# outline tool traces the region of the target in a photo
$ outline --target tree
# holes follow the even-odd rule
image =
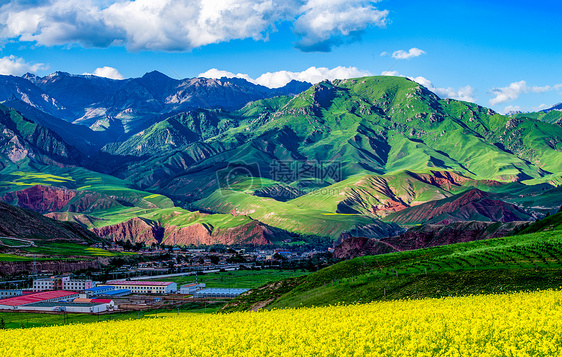
[[[273,259],[278,260],[286,260],[286,258],[282,255],[278,253],[276,253],[273,255]]]
[[[173,261],[169,261],[168,263],[168,267],[169,271],[173,273],[175,270],[175,265]]]
[[[246,262],[246,259],[242,256],[238,254],[227,259],[227,262],[230,263],[242,263]]]
[[[220,257],[218,256],[213,255],[209,257],[211,258],[210,259],[211,263],[215,265],[219,263],[220,259]]]
[[[134,246],[132,242],[128,240],[123,243],[123,248],[126,250],[132,250]]]
[[[5,324],[6,326],[4,319],[2,318],[0,318],[0,329],[5,329]]]

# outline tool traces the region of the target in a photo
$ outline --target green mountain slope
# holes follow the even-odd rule
[[[554,231],[558,231],[562,230],[562,211],[559,211],[558,213],[548,216],[541,220],[534,222],[530,226],[519,232],[519,234],[526,234],[539,232]]]
[[[306,306],[317,306],[340,303],[352,303],[405,298],[438,297],[454,295],[493,293],[537,289],[558,288],[562,282],[560,271],[562,264],[562,236],[554,231],[537,233],[462,243],[403,252],[361,257],[341,262],[306,276],[267,285],[251,291],[234,300],[225,307],[225,311],[237,311],[251,309],[257,307],[276,308]]]
[[[89,163],[86,157],[74,147],[66,143],[59,135],[48,129],[30,120],[25,118],[19,113],[16,110],[0,105],[0,166],[2,168],[11,163],[19,163],[26,160],[30,160],[41,163],[59,165],[88,165]]]
[[[552,110],[545,112],[544,111],[528,113],[522,113],[514,115],[514,117],[519,118],[529,118],[538,120],[553,124],[558,124],[558,125],[562,124],[562,111],[559,109],[555,110]]]
[[[213,137],[230,128],[236,126],[236,121],[230,116],[228,112],[217,110],[208,110],[200,109],[175,115],[155,124],[147,129],[136,134],[120,145],[109,145],[103,150],[117,156],[152,156],[167,153],[175,149],[184,148],[192,143],[199,142],[211,137]]]
[[[398,234],[403,230],[396,225],[385,223],[372,217],[354,214],[340,214],[322,210],[318,208],[308,209],[303,209],[289,202],[280,202],[271,198],[258,197],[247,193],[236,191],[222,191],[218,190],[206,198],[195,203],[193,207],[207,211],[221,213],[242,214],[265,223],[271,226],[302,234],[311,234],[322,237],[328,237],[333,240],[339,240],[342,234],[359,234],[369,237],[378,238]]]

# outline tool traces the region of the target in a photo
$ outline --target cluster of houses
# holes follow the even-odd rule
[[[205,283],[195,283],[182,285],[178,290],[177,283],[171,282],[128,280],[117,280],[98,285],[93,280],[73,279],[68,276],[54,276],[49,278],[34,279],[32,290],[17,289],[11,290],[0,290],[0,310],[14,310],[89,313],[98,313],[116,310],[118,306],[113,299],[133,294],[138,295],[161,295],[176,294],[191,295],[198,298],[216,297],[233,298],[249,289],[207,289]]]

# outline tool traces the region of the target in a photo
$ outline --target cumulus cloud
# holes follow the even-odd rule
[[[521,112],[522,110],[523,109],[519,106],[515,105],[516,106],[510,105],[508,106],[506,106],[503,111],[504,114],[517,113]]]
[[[92,73],[84,73],[84,75],[93,75],[95,76],[107,78],[119,80],[124,79],[123,75],[119,73],[119,71],[115,68],[107,66],[102,67],[98,68]]]
[[[26,62],[22,58],[11,55],[0,58],[0,75],[12,75],[19,76],[24,74],[28,72],[36,72],[40,70],[47,69],[46,65],[39,63],[34,64]]]
[[[249,75],[240,73],[236,74],[231,72],[220,70],[214,68],[198,75],[199,77],[214,78],[219,78],[223,77],[232,78],[243,78],[253,83],[265,86],[271,88],[276,88],[281,87],[293,80],[315,83],[325,80],[344,79],[368,76],[372,75],[369,71],[361,70],[355,67],[345,67],[339,66],[331,69],[324,67],[311,67],[303,71],[299,72],[284,71],[270,72],[265,73],[253,80]]]
[[[469,85],[456,89],[452,87],[445,88],[435,87],[431,81],[426,78],[422,76],[416,77],[407,77],[410,79],[424,86],[435,93],[441,97],[450,98],[462,101],[473,102],[477,101],[474,95],[474,89]]]
[[[300,13],[295,23],[295,33],[302,37],[296,47],[306,52],[313,51],[329,52],[332,46],[357,40],[360,36],[363,30],[370,26],[385,27],[388,14],[388,10],[379,10],[373,5],[373,1],[357,0],[308,0],[305,4],[300,7]]]
[[[390,71],[386,70],[388,71],[384,71],[380,74],[382,75],[385,76],[401,76],[399,72],[397,71]]]
[[[45,45],[79,44],[86,47],[125,46],[132,51],[149,50],[184,51],[205,45],[239,39],[265,40],[278,23],[288,21],[294,23],[294,31],[300,39],[296,46],[304,51],[329,51],[332,46],[357,40],[365,29],[371,26],[384,27],[389,11],[377,9],[373,4],[377,1],[355,0],[218,0],[214,1],[198,0],[42,0],[38,1],[0,1],[0,38],[8,39],[13,38]]]
[[[246,80],[252,83],[256,84],[256,81],[249,76],[250,75],[239,73],[235,74],[231,72],[214,68],[211,69],[205,72],[199,74],[198,77],[211,78],[215,78],[217,79],[225,77],[228,78],[241,78]]]
[[[491,105],[495,105],[516,100],[521,94],[528,93],[542,93],[560,89],[562,88],[562,84],[557,84],[552,86],[548,85],[544,86],[530,86],[523,80],[511,83],[509,86],[503,87],[495,87],[490,90],[494,97],[489,101]]]
[[[441,97],[454,99],[464,101],[471,102],[475,102],[476,100],[474,89],[469,85],[456,89],[452,87],[444,88],[439,87],[435,87],[432,82],[428,79],[422,76],[415,77],[403,76],[399,72],[395,71],[383,71],[380,75],[393,76],[398,76],[405,77],[418,83],[422,85],[427,88]]]
[[[500,88],[494,88],[490,91],[496,96],[490,100],[490,104],[493,105],[515,100],[523,93],[527,92],[528,88],[525,81],[521,81],[517,82],[512,82],[509,86]]]
[[[392,57],[398,60],[403,59],[408,59],[412,58],[417,57],[426,53],[426,52],[418,48],[414,47],[407,51],[403,50],[399,50],[394,52],[392,55]]]
[[[552,106],[553,105],[541,104],[539,106],[533,107],[526,107],[524,108],[517,105],[509,105],[504,108],[502,112],[504,114],[516,113],[521,112],[535,112],[551,108]]]

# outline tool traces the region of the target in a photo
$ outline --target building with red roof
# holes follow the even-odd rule
[[[68,291],[59,290],[57,291],[49,291],[33,293],[4,299],[0,299],[0,309],[7,309],[12,310],[25,309],[24,306],[42,302],[57,302],[62,300],[66,300],[73,299],[79,297],[79,293]]]

